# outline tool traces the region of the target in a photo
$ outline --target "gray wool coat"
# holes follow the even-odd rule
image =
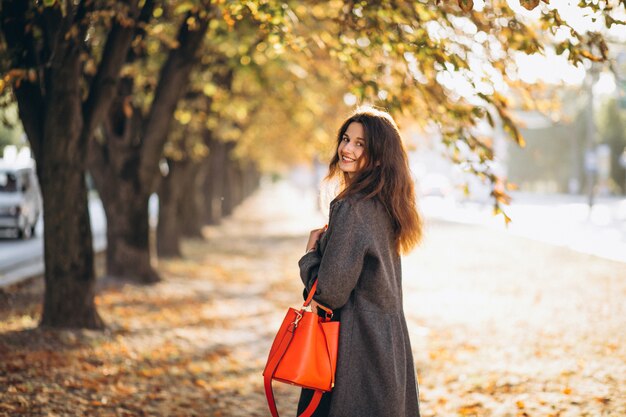
[[[317,276],[318,286],[313,300],[334,310],[333,320],[341,321],[335,388],[329,393],[325,393],[314,417],[416,417],[420,415],[418,397],[419,393],[410,341],[402,304],[402,282],[400,257],[394,248],[394,237],[391,218],[382,204],[377,199],[359,200],[359,195],[331,201],[328,228],[320,238],[317,250],[307,253],[299,260],[300,274],[305,287],[305,297]],[[304,410],[312,394],[310,390],[302,389],[298,413]]]

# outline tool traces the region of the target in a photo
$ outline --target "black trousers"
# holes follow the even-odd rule
[[[331,392],[322,393],[322,397],[320,403],[311,417],[324,417],[328,416],[330,408],[330,402],[332,394],[332,390]],[[301,392],[300,398],[298,404],[297,413],[298,417],[308,406],[314,393],[314,390],[303,388]]]

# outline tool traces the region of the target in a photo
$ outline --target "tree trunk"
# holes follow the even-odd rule
[[[206,175],[206,166],[204,158],[202,161],[191,161],[183,182],[183,193],[179,201],[180,225],[182,235],[186,237],[197,238],[203,237],[202,232],[203,223],[201,217],[202,208],[205,204],[205,200],[202,188],[204,178]]]
[[[243,177],[243,194],[244,198],[249,197],[257,189],[258,185],[258,175],[255,164],[251,162],[247,162],[244,166],[242,173]]]
[[[190,161],[178,161],[168,160],[169,170],[168,174],[161,182],[159,189],[159,221],[157,229],[157,251],[159,256],[170,257],[174,257],[181,256],[180,243],[181,234],[180,219],[180,201],[182,197],[188,198],[184,193],[184,186],[183,186]]]
[[[226,149],[224,173],[223,211],[222,215],[227,216],[231,215],[235,207],[242,201],[241,176],[239,162],[232,157],[232,152],[236,144],[233,142],[228,142],[226,145]]]
[[[55,126],[47,125],[45,131],[44,149],[38,162],[44,209],[45,292],[41,322],[42,326],[70,328],[103,328],[104,324],[97,312],[94,302],[95,292],[95,276],[93,247],[84,168],[80,167],[84,160],[81,156],[85,152],[67,153],[57,144],[62,140],[71,145],[78,142],[79,132],[70,126],[79,124],[73,116],[74,112],[58,104],[57,111],[50,113],[50,119],[54,119]]]
[[[207,224],[206,216],[207,208],[210,203],[211,199],[207,192],[207,184],[209,179],[210,169],[210,156],[201,160],[199,171],[196,180],[196,208],[197,222],[201,237],[202,235],[202,227]]]
[[[149,195],[144,194],[134,195],[125,194],[125,197],[117,198],[105,205],[108,209],[107,219],[109,226],[107,230],[107,273],[111,276],[119,279],[142,283],[153,283],[158,282],[160,278],[154,267],[151,255],[154,251],[151,244],[148,207]]]
[[[133,105],[133,79],[122,79],[117,97],[102,131],[104,136],[92,150],[92,164],[96,183],[102,195],[109,225],[111,230],[108,234],[107,263],[108,273],[115,277],[145,283],[158,281],[159,277],[152,265],[156,260],[150,237],[150,228],[148,222],[148,199],[151,194],[158,191],[161,179],[159,165],[167,139],[170,124],[179,101],[187,87],[193,67],[197,64],[200,50],[212,14],[197,10],[188,12],[179,29],[178,36],[179,47],[170,50],[168,57],[161,68],[157,85],[148,113],[143,115],[140,109]]]
[[[151,255],[153,251],[150,241],[150,231],[148,205],[150,195],[135,188],[132,181],[117,177],[113,174],[92,169],[92,174],[99,190],[107,218],[107,244],[106,263],[107,275],[118,279],[141,283],[153,283],[159,281],[159,276],[154,267]]]
[[[218,224],[223,215],[224,180],[224,176],[226,153],[226,144],[218,140],[211,140],[209,143],[209,162],[208,173],[205,184],[205,190],[207,202],[205,209],[205,224]]]
[[[87,190],[85,180],[85,163],[86,149],[81,137],[83,122],[81,115],[80,85],[76,78],[80,71],[79,50],[69,47],[67,60],[50,69],[50,77],[55,81],[50,83],[49,98],[55,105],[46,107],[41,141],[36,145],[40,150],[37,161],[44,208],[44,231],[45,289],[43,311],[41,321],[42,326],[63,327],[102,328],[103,323],[96,310],[94,302],[95,268]],[[20,107],[21,114],[33,110]]]
[[[119,103],[124,97],[117,98],[111,109],[111,114],[105,122],[102,129],[105,139],[100,138],[91,142],[90,157],[91,173],[102,200],[107,219],[107,249],[106,264],[107,274],[113,278],[140,283],[153,283],[159,281],[159,276],[154,267],[151,256],[154,251],[150,242],[150,231],[148,205],[150,194],[138,181],[138,166],[139,152],[135,139],[141,134],[139,127],[141,120],[138,114],[127,120]],[[132,88],[130,80],[124,79],[120,84],[120,90],[127,91]]]

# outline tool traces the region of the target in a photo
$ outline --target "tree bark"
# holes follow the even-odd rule
[[[260,178],[253,163],[243,163],[233,159],[232,152],[237,143],[233,142],[225,142],[213,139],[209,132],[204,140],[209,149],[209,156],[205,163],[206,176],[202,180],[202,191],[205,201],[203,208],[203,219],[205,224],[217,224],[223,217],[231,214],[235,207],[258,188]]]
[[[94,302],[95,292],[95,282],[94,257],[84,170],[58,169],[56,165],[58,155],[46,153],[43,160],[44,174],[40,182],[45,209],[44,218],[45,290],[41,326],[73,328],[102,328],[104,324],[97,312]],[[50,133],[45,139],[54,139]],[[67,139],[67,131],[62,134]]]
[[[203,237],[202,232],[203,223],[200,214],[205,203],[204,195],[202,189],[204,177],[206,176],[205,159],[198,161],[191,161],[182,184],[183,189],[183,193],[179,201],[180,225],[182,235],[186,237],[197,238]]]
[[[96,310],[94,302],[95,268],[84,166],[85,150],[80,141],[82,122],[80,116],[80,92],[76,74],[80,74],[78,54],[77,50],[75,59],[54,70],[54,81],[51,85],[50,97],[55,106],[48,106],[45,118],[43,147],[38,162],[40,166],[40,181],[44,207],[44,230],[45,290],[41,326],[61,327],[102,328],[103,323]],[[25,112],[29,109],[19,109]]]
[[[150,255],[153,250],[150,243],[150,232],[148,206],[150,195],[135,186],[132,181],[125,177],[127,170],[132,170],[135,155],[131,150],[121,156],[119,150],[117,156],[125,160],[121,165],[121,171],[115,170],[115,164],[106,165],[102,163],[103,152],[100,148],[98,151],[92,150],[91,161],[92,167],[91,172],[101,197],[107,218],[107,240],[106,263],[107,275],[118,279],[141,283],[154,283],[160,279],[155,269]],[[98,157],[98,163],[94,162]]]
[[[208,218],[208,207],[212,200],[208,194],[208,184],[210,172],[210,155],[201,161],[199,171],[196,180],[196,189],[197,199],[196,197],[197,223],[200,231],[200,235],[203,236],[201,231],[204,226],[209,224],[207,220]]]
[[[121,199],[117,198],[104,206],[109,208],[109,215],[111,226],[107,231],[107,242],[111,243],[107,250],[107,273],[114,278],[147,284],[159,282],[159,275],[155,269],[153,258],[149,255],[154,252],[151,242],[148,207],[150,195],[131,195],[125,193],[127,204],[117,205]],[[111,206],[119,207],[119,210],[114,210]]]
[[[161,182],[159,192],[159,221],[157,231],[157,251],[159,256],[170,257],[174,257],[181,256],[180,241],[182,234],[180,224],[181,217],[180,206],[181,197],[188,198],[184,193],[184,184],[189,166],[191,162],[186,160],[180,161],[168,160],[169,171],[167,176]]]
[[[241,175],[239,166],[239,162],[232,157],[232,152],[237,143],[227,141],[226,146],[224,174],[223,207],[223,216],[227,216],[231,215],[235,207],[242,200],[241,179]]]
[[[205,208],[205,224],[213,225],[218,224],[222,217],[223,213],[224,187],[224,174],[226,163],[226,144],[222,141],[211,139],[209,143],[208,175],[205,183],[206,191],[207,204]]]

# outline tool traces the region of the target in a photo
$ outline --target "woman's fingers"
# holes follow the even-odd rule
[[[312,312],[316,313],[318,312],[318,308],[328,314],[332,313],[332,310],[328,309],[328,308],[321,305],[314,300],[311,300],[310,306]]]
[[[307,241],[306,251],[308,251],[313,248],[314,248],[321,235],[325,230],[325,227],[317,229],[315,229],[311,230],[308,242]]]

